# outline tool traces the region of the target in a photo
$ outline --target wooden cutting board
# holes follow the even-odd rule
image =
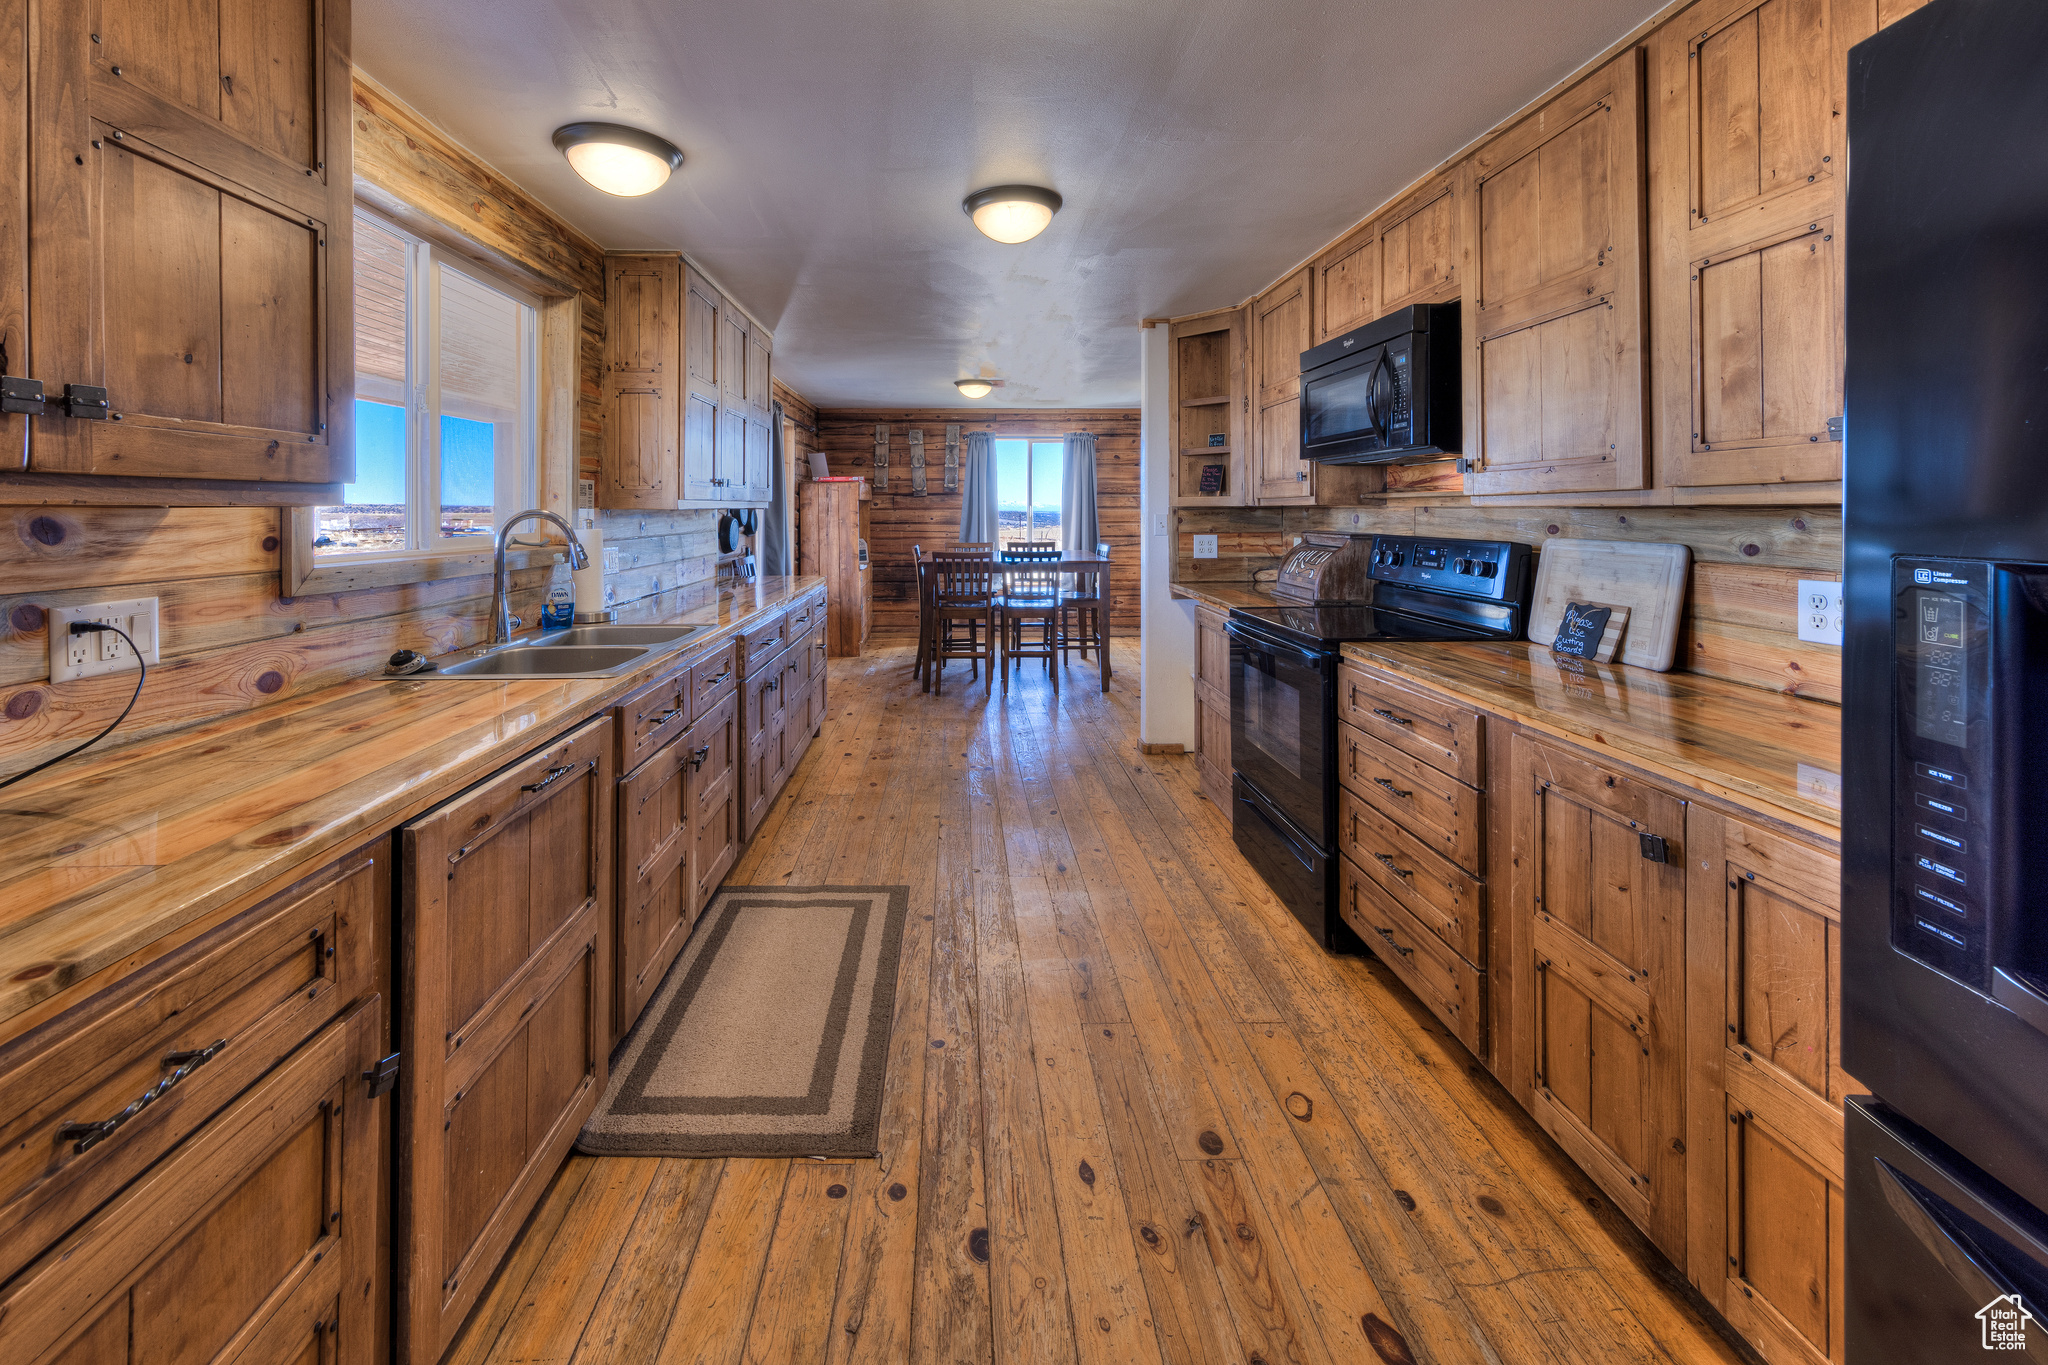
[[[1686,545],[1551,538],[1541,549],[1529,620],[1528,639],[1547,647],[1555,637],[1568,601],[1630,608],[1617,662],[1662,672],[1673,666],[1689,574],[1690,550]]]

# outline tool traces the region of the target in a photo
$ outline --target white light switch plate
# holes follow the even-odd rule
[[[1193,558],[1198,559],[1214,559],[1218,557],[1218,537],[1213,534],[1198,534],[1193,536]]]
[[[1165,536],[1168,532],[1167,517],[1165,513],[1156,514],[1154,535]]]
[[[1844,637],[1845,600],[1840,581],[1800,580],[1798,584],[1798,638],[1805,642],[1842,645]]]
[[[49,609],[47,622],[50,647],[50,682],[57,683],[110,673],[135,671],[134,656],[120,636],[105,632],[73,636],[68,629],[72,621],[100,621],[120,627],[132,637],[147,664],[159,662],[159,598],[151,597]]]

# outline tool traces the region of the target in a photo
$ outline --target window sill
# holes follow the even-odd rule
[[[309,549],[302,554],[286,554],[282,567],[282,597],[291,598],[332,594],[473,576],[488,578],[494,570],[493,550],[413,555],[408,557],[353,561],[334,558],[316,558]],[[557,542],[541,547],[508,549],[506,560],[510,571],[546,568],[563,561],[567,549]]]

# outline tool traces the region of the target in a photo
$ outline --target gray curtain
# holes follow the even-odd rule
[[[996,486],[992,452],[992,438],[989,433],[977,431],[967,434],[959,540],[964,543],[994,543],[998,538]]]
[[[789,529],[791,494],[784,450],[784,411],[780,402],[771,404],[771,442],[772,494],[763,529],[761,554],[758,569],[761,575],[790,575],[796,573]]]
[[[1061,521],[1064,547],[1069,554],[1093,554],[1099,541],[1100,533],[1097,505],[1097,464],[1095,435],[1084,432],[1069,432],[1064,439]]]

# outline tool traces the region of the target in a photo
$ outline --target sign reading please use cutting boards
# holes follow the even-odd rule
[[[1669,671],[1674,663],[1690,564],[1690,548],[1680,544],[1596,541],[1552,537],[1541,548],[1527,631],[1529,640],[1546,643],[1554,639],[1569,602],[1578,601],[1629,608],[1618,662],[1657,671]]]

